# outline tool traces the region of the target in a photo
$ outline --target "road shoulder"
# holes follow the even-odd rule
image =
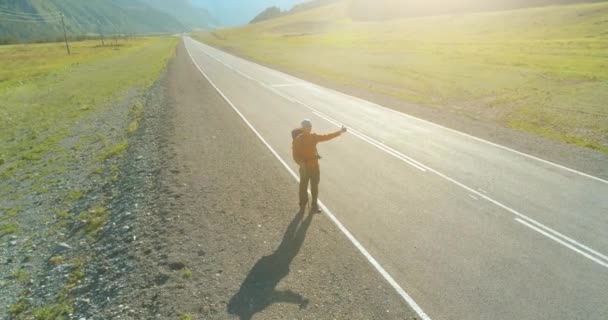
[[[187,314],[193,319],[257,318],[264,319],[414,319],[416,315],[326,216],[298,213],[296,182],[198,71],[181,44],[168,71],[166,88],[169,99],[165,135],[158,142],[166,145],[163,163],[158,175],[158,195],[139,216],[137,233],[140,240],[133,250],[138,262],[138,268],[131,277],[133,292],[124,291],[119,298],[131,311],[135,318],[178,319]]]

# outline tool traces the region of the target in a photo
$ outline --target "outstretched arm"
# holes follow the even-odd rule
[[[339,136],[343,133],[346,132],[346,128],[344,127],[340,130],[336,131],[336,132],[325,135],[320,135],[316,134],[316,141],[318,142],[322,142],[330,140]]]

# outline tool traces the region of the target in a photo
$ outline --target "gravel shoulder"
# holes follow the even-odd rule
[[[112,307],[107,306],[97,316],[128,319],[180,319],[187,315],[195,319],[415,319],[415,314],[326,216],[298,212],[296,183],[280,164],[197,70],[180,44],[176,57],[169,67],[162,91],[166,99],[159,99],[158,103],[167,103],[163,108],[147,108],[140,128],[141,140],[132,144],[129,152],[136,159],[156,159],[141,167],[148,179],[142,182],[146,200],[135,210],[134,239],[123,256],[132,256],[136,266],[119,280],[125,284],[112,299]]]

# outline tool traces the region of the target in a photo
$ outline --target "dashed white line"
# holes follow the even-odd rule
[[[350,133],[380,149],[401,160],[421,171],[426,172],[427,170],[423,167],[415,162],[416,161],[411,160],[406,156],[399,152],[378,142],[371,138],[361,133],[354,129],[348,128]],[[338,127],[341,127],[341,124],[317,111],[313,111],[313,113]]]
[[[304,86],[308,86],[310,84],[306,83],[287,83],[285,84],[269,84],[268,86],[277,88],[284,87]]]

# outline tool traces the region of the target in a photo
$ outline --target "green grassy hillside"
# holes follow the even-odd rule
[[[347,0],[350,2],[349,7],[349,13],[352,18],[358,20],[379,20],[429,15],[448,14],[481,12],[518,9],[570,4],[585,3],[602,2],[607,0],[410,0],[406,1],[400,0]]]
[[[98,41],[86,41],[73,43],[71,56],[66,55],[63,43],[0,46],[0,98],[3,102],[0,109],[0,176],[4,182],[16,175],[22,177],[37,169],[31,164],[51,153],[56,154],[62,152],[61,142],[70,136],[70,129],[74,123],[83,117],[108,106],[112,102],[119,101],[131,90],[138,92],[148,87],[155,82],[173,53],[178,39],[173,37],[163,38],[140,38],[129,42],[122,41],[116,46],[99,46]],[[37,178],[43,179],[46,175],[38,173]],[[2,187],[0,193],[10,191]],[[53,166],[47,167],[52,172]]]
[[[353,88],[391,96],[485,121],[608,152],[608,3],[569,5],[485,13],[408,18],[373,22],[357,22],[350,18],[348,1],[343,2],[235,29],[222,30],[199,35],[198,39],[215,46],[228,49],[257,61]]]
[[[74,0],[0,0],[0,43],[7,43],[52,40],[57,40],[63,37],[62,27],[57,15],[62,12],[65,16],[66,28],[70,36],[93,34],[170,33],[188,31],[197,28],[201,29],[215,24],[208,12],[203,9],[193,7],[187,0],[177,1],[141,0],[92,0],[88,1]]]

